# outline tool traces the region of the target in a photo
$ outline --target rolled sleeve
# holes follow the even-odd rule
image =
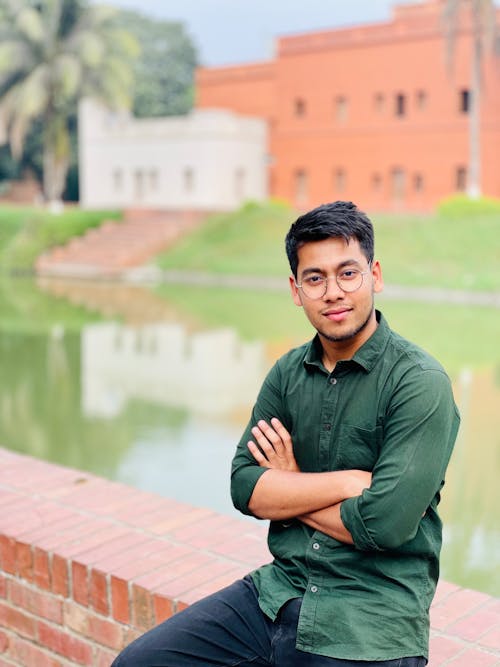
[[[423,515],[444,483],[444,475],[455,441],[459,423],[459,418],[448,377],[443,371],[418,369],[406,375],[398,385],[390,401],[380,454],[373,471],[372,484],[362,495],[344,501],[341,506],[341,519],[351,534],[356,547],[362,550],[374,550],[395,549],[415,537]]]
[[[253,439],[251,430],[261,418],[267,421],[276,416],[287,427],[287,422],[284,411],[280,388],[281,376],[278,362],[270,371],[263,384],[258,396],[249,422],[239,442],[232,462],[231,479],[231,498],[236,509],[247,515],[255,516],[250,510],[248,505],[257,481],[269,468],[259,466],[247,447],[248,441]]]

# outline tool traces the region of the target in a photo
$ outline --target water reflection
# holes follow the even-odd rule
[[[299,310],[291,307],[283,293],[268,293],[174,289],[156,293],[144,288],[114,285],[99,286],[56,283],[52,288],[58,297],[38,293],[33,284],[22,283],[19,300],[13,283],[0,291],[0,358],[2,377],[0,384],[0,442],[9,448],[86,470],[188,502],[235,514],[229,502],[228,480],[231,457],[265,372],[282,352],[311,335]],[[459,584],[499,594],[498,568],[500,507],[497,481],[500,470],[500,362],[498,354],[498,312],[482,310],[481,346],[477,344],[477,314],[469,324],[467,309],[398,304],[388,306],[390,324],[435,353],[445,349],[463,425],[450,466],[441,512],[446,525],[442,564],[444,577]],[[451,329],[461,331],[449,345]],[[108,319],[110,312],[123,323]]]
[[[87,416],[114,417],[123,412],[130,401],[137,399],[155,404],[188,410],[193,415],[228,415],[250,406],[258,391],[265,369],[262,342],[245,343],[239,340],[234,330],[224,329],[189,334],[181,324],[161,324],[132,327],[110,323],[84,327],[81,336],[82,409]]]

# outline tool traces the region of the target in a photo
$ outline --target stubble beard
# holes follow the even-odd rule
[[[318,329],[318,333],[324,338],[330,342],[341,342],[349,340],[353,338],[365,329],[368,325],[372,317],[374,310],[374,304],[372,300],[372,306],[370,311],[366,319],[358,326],[354,329],[339,335],[328,334]]]

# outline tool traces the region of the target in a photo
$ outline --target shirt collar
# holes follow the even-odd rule
[[[350,362],[356,363],[369,373],[372,370],[386,346],[390,333],[390,329],[384,317],[380,311],[376,310],[376,317],[378,325],[376,330],[371,336],[357,351]],[[307,348],[303,363],[305,367],[314,367],[323,368],[322,358],[323,352],[320,340],[317,334],[310,342]]]

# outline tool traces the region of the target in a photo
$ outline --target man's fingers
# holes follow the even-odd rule
[[[283,425],[277,418],[273,417],[271,420],[272,427],[273,427],[283,443],[285,447],[290,447],[292,444],[291,437],[288,431]]]
[[[261,466],[265,466],[269,462],[257,445],[253,441],[249,441],[247,444],[249,450],[257,462]]]

